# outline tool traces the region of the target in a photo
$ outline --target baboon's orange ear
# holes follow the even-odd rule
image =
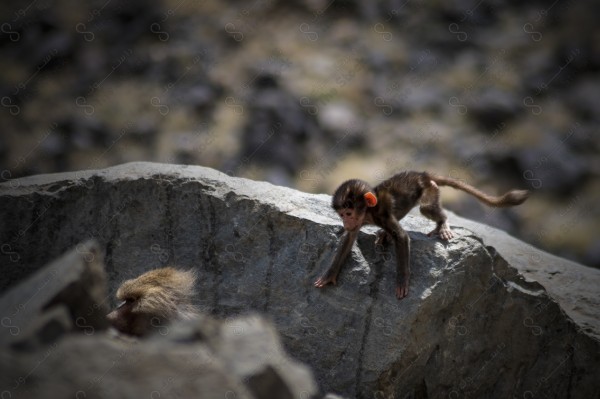
[[[364,198],[368,207],[373,207],[377,205],[377,197],[371,192],[366,192],[368,193],[364,194]]]

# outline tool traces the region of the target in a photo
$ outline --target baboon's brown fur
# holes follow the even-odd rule
[[[125,281],[117,290],[116,297],[121,302],[119,306],[107,316],[110,322],[115,328],[123,333],[140,336],[148,334],[153,330],[160,328],[177,319],[191,319],[197,315],[197,310],[193,304],[193,298],[195,294],[195,285],[197,277],[194,271],[190,270],[185,271],[176,269],[172,267],[166,267],[149,271],[134,279]]]

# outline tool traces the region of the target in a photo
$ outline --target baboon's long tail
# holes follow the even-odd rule
[[[487,205],[493,207],[509,207],[518,205],[524,202],[529,197],[529,191],[525,190],[511,190],[501,196],[495,196],[489,195],[462,181],[452,178],[435,175],[431,175],[431,179],[440,186],[449,186],[466,192],[472,195]]]

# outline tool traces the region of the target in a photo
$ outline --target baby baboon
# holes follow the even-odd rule
[[[404,298],[408,293],[410,269],[409,265],[410,253],[410,238],[398,222],[419,202],[421,214],[437,223],[435,228],[428,236],[438,236],[443,240],[451,239],[453,234],[447,222],[447,217],[441,206],[439,186],[449,186],[469,193],[488,206],[499,207],[509,207],[521,204],[528,198],[528,190],[512,190],[499,197],[489,195],[459,180],[424,172],[407,171],[395,175],[373,188],[366,182],[355,179],[344,182],[335,192],[332,201],[332,206],[342,220],[346,234],[330,268],[313,284],[319,289],[331,283],[335,285],[342,266],[350,253],[352,246],[358,235],[359,228],[364,225],[375,224],[383,229],[378,235],[378,242],[392,241],[395,246],[397,265],[396,295],[398,299]]]
[[[117,299],[122,301],[107,317],[112,326],[124,333],[139,336],[145,335],[157,328],[161,328],[175,320],[182,319],[193,319],[198,313],[192,302],[195,291],[195,285],[197,277],[194,271],[190,270],[184,271],[169,267],[149,271],[134,279],[128,280],[121,285],[116,294]]]

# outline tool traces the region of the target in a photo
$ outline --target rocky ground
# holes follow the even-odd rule
[[[600,5],[588,1],[524,2],[477,1],[429,2],[393,1],[369,2],[312,0],[235,2],[182,0],[153,2],[114,0],[91,2],[37,1],[0,4],[0,127],[0,176],[4,181],[36,173],[99,168],[129,161],[143,160],[211,166],[231,175],[258,178],[312,192],[331,192],[343,179],[360,176],[374,183],[402,169],[425,169],[461,178],[494,193],[514,186],[533,190],[534,195],[526,205],[510,211],[487,210],[465,195],[445,190],[445,205],[459,214],[499,227],[549,251],[596,267],[600,266],[600,228],[596,204],[600,199],[598,126],[600,111],[600,31],[595,20]]]

